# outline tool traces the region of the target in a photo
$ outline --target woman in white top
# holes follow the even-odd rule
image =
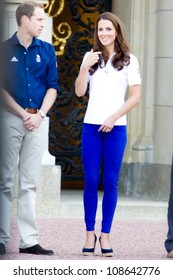
[[[110,12],[105,12],[98,17],[94,35],[94,45],[93,49],[85,54],[81,66],[80,71],[75,83],[75,87],[76,95],[80,97],[85,94],[89,82],[89,99],[84,121],[82,133],[82,158],[84,170],[84,206],[86,230],[86,241],[83,250],[83,255],[89,255],[94,254],[95,247],[97,239],[95,232],[95,221],[98,199],[98,187],[100,179],[100,170],[103,165],[103,185],[104,191],[102,205],[102,221],[100,238],[99,238],[101,250],[103,256],[113,256],[113,251],[109,239],[110,232],[118,197],[118,180],[123,158],[127,138],[126,129],[127,120],[126,115],[140,100],[141,89],[140,85],[141,81],[138,61],[136,57],[131,54],[127,43],[123,34],[122,24],[119,18]],[[125,94],[129,86],[129,96],[125,102]]]

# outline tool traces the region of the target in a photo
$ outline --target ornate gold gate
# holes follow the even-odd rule
[[[82,187],[83,171],[81,161],[81,131],[83,118],[86,108],[87,96],[79,98],[75,97],[74,83],[77,76],[82,58],[86,51],[92,49],[94,28],[96,19],[100,13],[111,10],[111,0],[60,0],[49,0],[49,3],[45,9],[49,16],[53,17],[53,44],[57,53],[60,92],[56,102],[51,112],[50,127],[50,134],[49,147],[50,153],[56,157],[56,164],[61,165],[62,171],[62,188],[77,188]]]

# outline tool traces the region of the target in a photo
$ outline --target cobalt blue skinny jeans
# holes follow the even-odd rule
[[[116,126],[108,133],[102,132],[98,132],[100,125],[88,124],[84,123],[82,133],[82,159],[84,171],[84,193],[83,197],[84,203],[84,211],[86,227],[87,231],[95,231],[95,221],[97,209],[98,199],[98,188],[100,180],[101,166],[103,166],[103,186],[102,215],[102,221],[101,232],[106,233],[110,233],[112,223],[117,202],[118,194],[118,181],[127,139],[126,126]]]

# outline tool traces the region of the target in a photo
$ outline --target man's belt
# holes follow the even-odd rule
[[[25,109],[28,113],[32,114],[36,114],[38,111],[38,109],[34,108],[27,108]]]

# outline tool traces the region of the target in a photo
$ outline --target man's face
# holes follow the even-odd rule
[[[34,14],[32,15],[27,23],[27,30],[30,34],[31,36],[36,37],[40,36],[40,35],[42,31],[45,26],[45,14],[44,9],[37,7],[36,7],[34,11]]]

